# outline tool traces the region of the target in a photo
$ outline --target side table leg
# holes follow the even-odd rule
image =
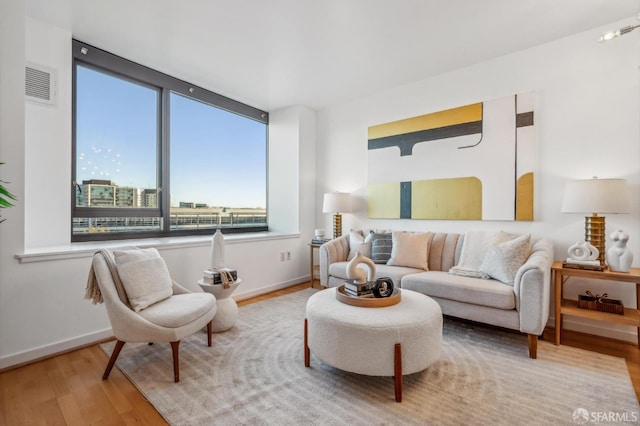
[[[311,288],[313,288],[314,280],[314,249],[313,245],[310,245],[310,274]]]
[[[640,310],[640,283],[636,283],[636,310]],[[638,327],[637,330],[637,343],[639,349],[640,347],[640,327]]]
[[[395,393],[395,398],[396,402],[402,402],[402,379],[403,381],[402,372],[402,358],[401,343],[395,344],[394,359],[394,371]]]
[[[561,303],[562,299],[562,274],[557,270],[553,272],[554,274],[554,281],[555,299],[554,303],[555,307],[555,345],[560,345],[561,334],[562,324]]]
[[[310,351],[308,345],[308,322],[306,318],[304,321],[304,363],[305,367],[310,367]]]

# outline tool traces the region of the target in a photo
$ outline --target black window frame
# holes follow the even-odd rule
[[[72,107],[72,153],[71,238],[72,242],[154,238],[173,236],[202,235],[211,235],[215,228],[170,230],[170,198],[164,195],[169,192],[170,182],[169,99],[171,92],[193,99],[261,123],[266,124],[265,147],[265,155],[266,169],[268,174],[268,134],[269,116],[267,112],[181,80],[77,40],[72,39],[72,88],[73,92]],[[154,89],[159,91],[158,116],[158,131],[160,147],[157,151],[158,177],[158,208],[118,208],[76,207],[76,197],[78,185],[82,182],[76,182],[77,153],[76,134],[77,101],[76,72],[78,65]],[[160,217],[160,231],[155,231],[73,234],[73,218],[94,218],[97,217]],[[229,227],[222,228],[224,233],[256,232],[268,231],[268,225]],[[265,200],[268,200],[268,176],[265,177]],[[268,222],[268,206],[265,206],[267,224]]]

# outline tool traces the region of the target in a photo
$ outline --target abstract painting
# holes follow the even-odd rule
[[[375,218],[459,220],[484,220],[533,221],[533,207],[535,151],[534,93],[510,96],[369,127],[368,132],[368,171],[367,204],[368,217]]]

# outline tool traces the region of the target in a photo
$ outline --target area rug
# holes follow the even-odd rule
[[[237,325],[227,332],[214,334],[212,348],[206,347],[206,333],[198,333],[182,341],[180,348],[180,383],[173,383],[171,350],[169,344],[126,344],[116,364],[169,423],[175,425],[345,425],[405,424],[436,425],[513,425],[526,424],[571,425],[599,420],[608,423],[638,423],[640,409],[623,359],[540,341],[537,360],[528,359],[526,336],[447,318],[444,324],[442,358],[427,370],[404,377],[402,403],[394,402],[393,378],[364,376],[344,372],[323,364],[312,353],[311,368],[305,368],[303,360],[303,324],[306,300],[315,290],[309,289],[241,307]],[[104,352],[111,353],[113,343],[103,344]]]

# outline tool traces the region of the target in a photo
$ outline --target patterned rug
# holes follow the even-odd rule
[[[640,409],[623,359],[540,341],[537,360],[528,359],[526,336],[447,318],[444,325],[442,358],[427,370],[403,377],[403,403],[394,402],[393,378],[363,376],[344,372],[323,364],[312,353],[311,368],[305,368],[303,360],[303,324],[306,300],[315,290],[308,289],[277,298],[241,307],[238,322],[232,330],[214,335],[212,348],[206,347],[206,334],[202,332],[183,340],[180,347],[180,383],[173,383],[171,350],[169,344],[126,344],[116,364],[170,424],[177,425],[237,425],[345,425],[401,424],[440,425],[516,425],[521,424],[570,425],[598,421],[608,424],[636,424],[640,422]],[[110,355],[113,346],[111,342],[101,346]]]

